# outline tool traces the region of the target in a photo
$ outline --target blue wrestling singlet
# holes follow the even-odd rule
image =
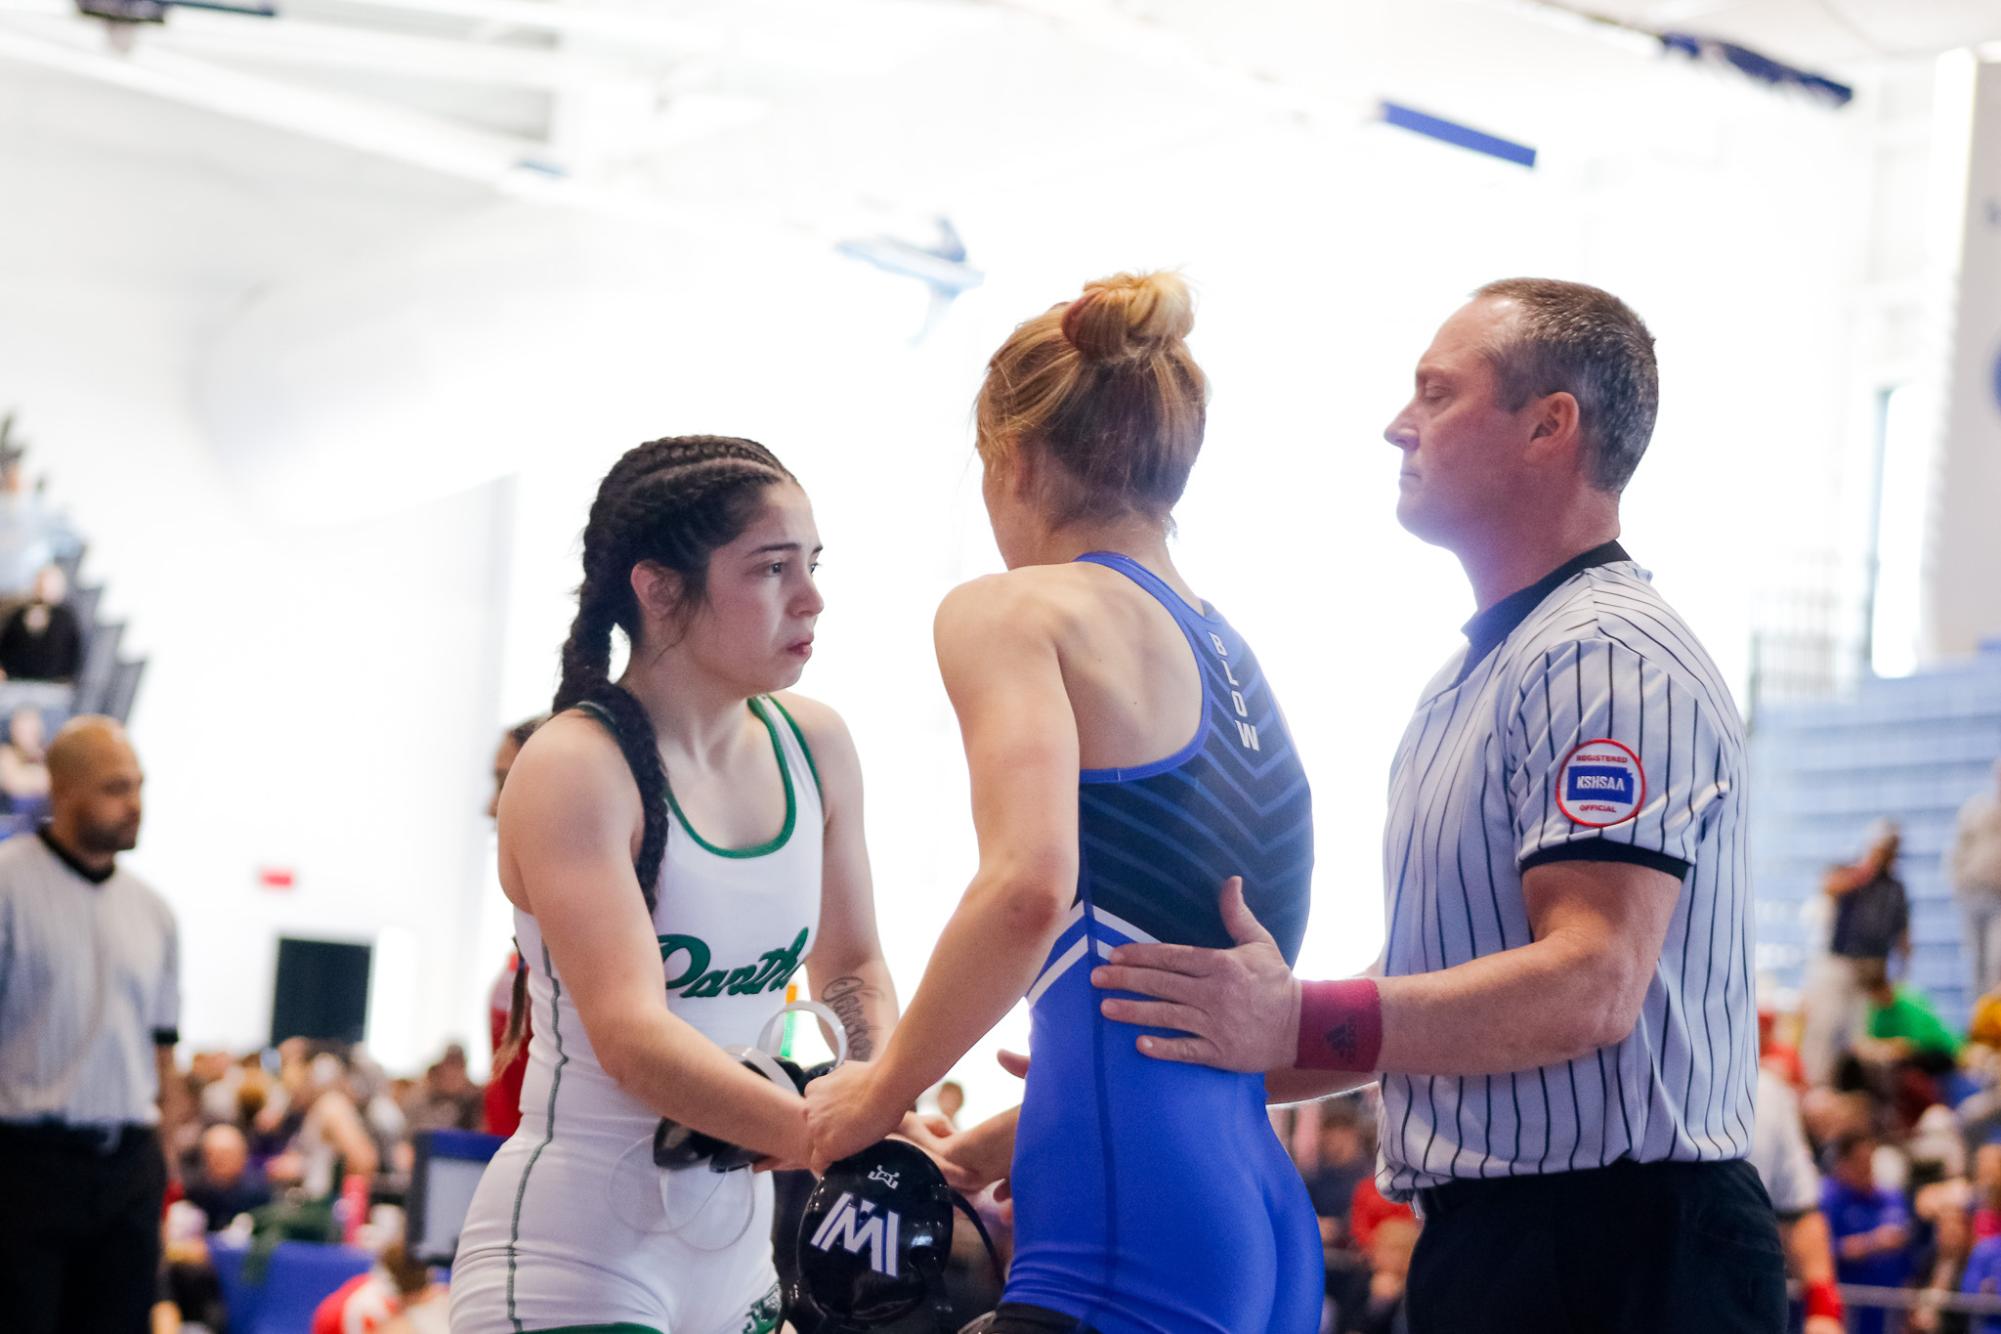
[[[1325,1289],[1318,1225],[1301,1179],[1268,1122],[1263,1077],[1145,1058],[1134,1045],[1142,1029],[1104,1019],[1091,970],[1116,944],[1146,940],[1228,948],[1217,900],[1224,879],[1241,873],[1249,905],[1293,962],[1305,931],[1313,851],[1310,790],[1279,711],[1246,644],[1213,609],[1195,610],[1149,571],[1124,556],[1096,552],[1079,558],[1124,573],[1164,605],[1179,623],[1198,662],[1204,689],[1203,719],[1192,741],[1173,756],[1135,769],[1083,771],[1080,780],[1080,861],[1077,900],[1031,991],[1032,1057],[1013,1161],[1017,1249],[1003,1301],[1060,1313],[1101,1334],[1314,1334]]]

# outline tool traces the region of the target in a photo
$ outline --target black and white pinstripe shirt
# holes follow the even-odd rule
[[[1395,1199],[1450,1179],[1552,1173],[1606,1165],[1622,1157],[1639,1161],[1740,1159],[1750,1148],[1757,1061],[1752,979],[1752,905],[1747,883],[1743,726],[1725,682],[1692,633],[1617,543],[1584,554],[1468,623],[1469,646],[1430,683],[1398,749],[1391,780],[1384,860],[1389,903],[1385,971],[1392,976],[1439,970],[1531,942],[1521,876],[1536,865],[1563,859],[1632,861],[1679,876],[1684,884],[1637,1023],[1626,1040],[1570,1062],[1509,1074],[1461,1077],[1389,1076],[1383,1081],[1382,1188]]]
[[[179,993],[177,932],[172,912],[160,896],[122,866],[101,878],[76,863],[46,837],[22,835],[0,844],[0,1122],[56,1122],[79,1127],[158,1123],[155,1046],[177,1040]]]

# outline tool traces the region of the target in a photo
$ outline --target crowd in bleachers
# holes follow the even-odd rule
[[[429,1130],[487,1131],[484,1088],[471,1078],[464,1049],[452,1044],[417,1078],[389,1076],[359,1048],[291,1039],[274,1049],[241,1055],[211,1051],[195,1053],[166,1103],[184,1110],[168,1139],[177,1168],[164,1221],[167,1261],[155,1334],[276,1334],[294,1329],[272,1313],[275,1300],[311,1314],[310,1334],[431,1334],[444,1328],[445,1301],[439,1275],[406,1245],[406,1218],[419,1135]],[[976,1231],[962,1227],[956,1235],[950,1285],[970,1315],[992,1308],[1000,1287]],[[1005,1265],[1011,1215],[1006,1203],[984,1198],[977,1206]],[[956,1122],[964,1092],[948,1080],[925,1108]],[[296,1262],[304,1247],[319,1247],[322,1259],[311,1265]],[[802,1172],[792,1184],[802,1198],[811,1180]]]
[[[0,417],[0,721],[0,839],[31,829],[46,813],[48,779],[42,751],[48,738],[69,716],[94,711],[124,720],[136,689],[141,665],[118,659],[121,626],[99,624],[97,588],[75,588],[84,544],[65,516],[47,502],[44,486],[26,473],[24,447],[13,437],[11,416]]]
[[[271,1323],[231,1321],[232,1307],[256,1296],[260,1258],[282,1243],[317,1243],[344,1258],[307,1276],[319,1320],[311,1334],[396,1334],[443,1327],[443,1288],[402,1246],[416,1135],[426,1130],[485,1130],[483,1088],[470,1077],[464,1050],[451,1045],[417,1078],[390,1076],[359,1049],[293,1039],[272,1050],[239,1056],[211,1051],[194,1054],[170,1103],[185,1109],[169,1143],[179,1169],[165,1219],[168,1263],[158,1329],[261,1334]],[[1401,1329],[1403,1285],[1419,1226],[1409,1207],[1385,1201],[1375,1187],[1375,1111],[1371,1094],[1274,1112],[1275,1124],[1295,1155],[1320,1222],[1327,1264],[1327,1329],[1335,1334],[1390,1334]],[[999,1293],[990,1262],[974,1230],[962,1226],[955,1239],[950,1286],[970,1314],[991,1308]],[[1008,1204],[984,1197],[977,1203],[1004,1266],[1010,1249]],[[948,1080],[924,1108],[958,1122],[964,1093]],[[273,1283],[285,1281],[266,1257]],[[2001,1147],[1994,1165],[2001,1186]]]
[[[465,1051],[452,1045],[418,1078],[390,1077],[360,1049],[291,1039],[274,1050],[237,1057],[221,1052],[198,1052],[180,1077],[184,1086],[167,1101],[187,1110],[171,1131],[169,1148],[178,1168],[166,1215],[168,1270],[158,1328],[249,1333],[282,1325],[241,1321],[243,1298],[279,1278],[270,1254],[284,1242],[344,1247],[338,1260],[313,1271],[321,1290],[335,1277],[343,1280],[337,1291],[314,1290],[307,1295],[328,1314],[313,1333],[443,1329],[442,1288],[404,1246],[404,1214],[415,1156],[414,1135],[429,1129],[482,1129],[481,1087],[469,1077]]]
[[[482,1087],[470,1077],[464,1050],[450,1046],[418,1078],[391,1077],[359,1050],[292,1039],[273,1051],[236,1055],[210,1051],[193,1055],[173,1102],[186,1109],[170,1143],[179,1169],[165,1218],[168,1264],[158,1329],[258,1334],[267,1324],[230,1322],[231,1308],[256,1289],[257,1256],[282,1242],[322,1244],[345,1258],[314,1272],[313,1308],[323,1317],[311,1334],[388,1334],[442,1327],[443,1289],[402,1246],[416,1135],[425,1130],[485,1130]],[[1327,1324],[1329,1334],[1390,1334],[1401,1329],[1403,1285],[1419,1226],[1409,1207],[1385,1201],[1375,1187],[1375,1111],[1371,1094],[1276,1111],[1274,1121],[1292,1150],[1318,1214],[1327,1264]],[[955,1239],[951,1289],[969,1313],[990,1309],[998,1294],[991,1263],[972,1228],[961,1228]],[[1004,1264],[1010,1249],[1008,1205],[985,1197],[978,1206]],[[957,1123],[964,1093],[948,1080],[925,1108]],[[2001,1145],[1992,1166],[2001,1192]]]
[[[1993,792],[1976,795],[1964,808],[1945,868],[1969,921],[1964,953],[1977,1000],[1964,1030],[1946,1021],[1925,991],[1909,980],[1909,905],[1901,884],[1897,830],[1884,824],[1872,830],[1855,862],[1829,868],[1812,909],[1822,922],[1797,998],[1767,987],[1761,996],[1760,1051],[1767,1084],[1760,1090],[1758,1117],[1795,1117],[1820,1177],[1816,1199],[1835,1276],[1848,1295],[1844,1328],[1857,1334],[2001,1334],[2001,1131],[2001,974],[2001,956],[1974,947],[1982,923],[2001,903],[2001,764]],[[1799,1212],[1780,1198],[1781,1216],[1791,1225]]]

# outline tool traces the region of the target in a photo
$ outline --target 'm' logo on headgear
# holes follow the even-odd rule
[[[946,1332],[959,1327],[943,1284],[945,1267],[951,1248],[954,1197],[936,1163],[907,1141],[885,1140],[830,1165],[808,1196],[797,1227],[797,1273],[787,1287],[787,1317],[791,1327],[828,1334],[853,1334],[916,1327],[902,1322],[927,1307],[934,1318],[926,1327]]]
[[[850,1192],[843,1192],[832,1210],[809,1240],[814,1248],[831,1253],[838,1246],[852,1254],[866,1251],[869,1268],[892,1279],[898,1276],[900,1216],[894,1211],[885,1209],[878,1212],[876,1202],[856,1199]],[[893,1190],[896,1184],[893,1174],[887,1182]]]
[[[1572,750],[1560,766],[1554,782],[1556,800],[1563,814],[1575,824],[1596,828],[1610,827],[1634,818],[1645,805],[1646,779],[1638,756],[1625,744],[1605,737],[1584,742]]]

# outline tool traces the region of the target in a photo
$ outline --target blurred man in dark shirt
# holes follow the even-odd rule
[[[250,1163],[248,1142],[236,1125],[219,1124],[209,1127],[200,1138],[200,1168],[184,1182],[184,1197],[203,1211],[209,1232],[225,1229],[234,1218],[271,1202],[271,1189],[262,1172]]]

